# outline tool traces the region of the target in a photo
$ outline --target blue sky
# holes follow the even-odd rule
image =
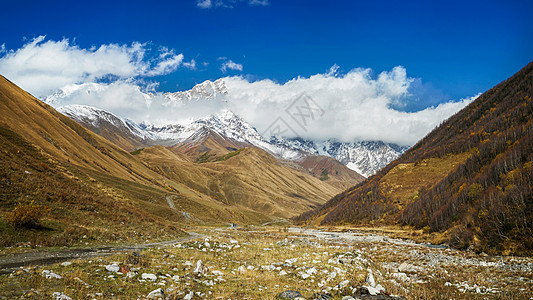
[[[180,69],[167,75],[151,78],[161,83],[158,90],[188,89],[198,82],[234,74],[245,75],[252,80],[267,78],[280,82],[284,82],[298,76],[306,76],[324,72],[336,63],[344,73],[358,67],[371,68],[377,73],[401,65],[407,69],[408,76],[421,79],[428,89],[434,90],[430,98],[417,104],[417,108],[438,102],[445,98],[458,99],[482,92],[508,77],[533,59],[533,1],[301,1],[297,0],[283,1],[269,0],[255,5],[245,1],[224,1],[222,5],[214,0],[211,8],[201,8],[196,0],[170,1],[131,1],[11,1],[4,3],[0,16],[0,42],[8,49],[17,49],[25,43],[25,39],[43,35],[52,40],[67,38],[84,48],[112,43],[129,44],[135,41],[148,42],[152,48],[163,46],[184,54],[186,60],[194,59],[199,64],[196,70]],[[243,71],[228,70],[225,75],[220,69],[222,56],[243,66]]]

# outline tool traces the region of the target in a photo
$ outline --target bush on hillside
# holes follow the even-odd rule
[[[49,209],[42,205],[36,205],[33,200],[28,204],[19,203],[8,215],[7,218],[7,222],[16,228],[26,227],[27,228],[35,228],[40,226],[40,221],[49,211]]]

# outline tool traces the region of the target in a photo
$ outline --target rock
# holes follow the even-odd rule
[[[374,287],[370,286],[366,286],[367,289],[370,295],[376,295],[380,294],[381,291],[378,289]]]
[[[72,263],[67,261],[68,262],[65,262],[61,263],[61,266],[66,267],[70,266]]]
[[[157,280],[157,276],[155,274],[147,273],[143,273],[141,276],[142,279],[144,279],[155,280],[153,281]]]
[[[341,299],[344,300],[354,300],[356,299],[351,296],[345,296]]]
[[[120,268],[117,264],[110,264],[112,265],[108,265],[105,267],[107,271],[112,272],[117,272],[121,269]]]
[[[404,273],[412,273],[416,272],[416,268],[412,265],[406,262],[404,262],[398,267],[398,271]]]
[[[184,266],[188,267],[192,267],[194,264],[190,261],[185,261]]]
[[[225,274],[224,273],[220,271],[216,270],[213,270],[212,273],[213,274],[217,276],[221,276]]]
[[[317,269],[314,267],[311,268],[306,271],[307,274],[312,275],[316,274],[317,273]]]
[[[63,293],[58,292],[54,292],[52,296],[57,300],[71,300],[73,299],[69,296],[68,296]]]
[[[375,282],[374,275],[373,277],[372,271],[371,269],[367,269],[368,273],[367,277],[366,278],[366,282],[369,286],[374,287],[375,287],[376,283]]]
[[[245,270],[244,266],[240,266],[239,268],[238,266],[237,272],[241,274],[245,273],[246,272],[246,268]]]
[[[182,299],[187,300],[192,300],[192,299],[194,295],[195,294],[191,291]]]
[[[198,260],[196,264],[196,266],[194,270],[193,271],[194,274],[202,275],[206,275],[208,272],[208,268],[203,264],[202,260]]]
[[[287,275],[287,272],[283,270],[279,272],[279,276],[283,276]]]
[[[291,290],[287,290],[279,294],[276,298],[279,299],[296,299],[300,297],[302,297],[302,295],[300,292]]]
[[[146,298],[149,299],[164,299],[165,297],[165,293],[163,289],[162,288],[158,288],[158,289],[152,291],[148,294]]]
[[[136,273],[134,272],[129,271],[131,272],[127,272],[126,276],[129,278],[132,278],[136,276]]]
[[[328,300],[332,298],[333,296],[331,294],[327,293],[314,293],[312,297],[313,297],[314,300]]]
[[[43,276],[45,276],[45,278],[50,279],[60,279],[63,277],[59,275],[48,270],[43,270],[42,273]]]

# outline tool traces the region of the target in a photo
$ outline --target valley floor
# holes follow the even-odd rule
[[[108,256],[78,259],[50,265],[21,268],[8,274],[0,275],[0,298],[57,299],[129,299],[145,298],[158,299],[163,296],[168,299],[273,299],[281,293],[290,290],[299,292],[306,299],[330,299],[352,299],[346,296],[358,297],[363,285],[370,292],[380,292],[383,300],[387,294],[409,299],[533,299],[533,258],[496,257],[437,247],[363,231],[332,232],[298,228],[266,227],[209,228],[195,229],[197,239],[162,245],[133,252],[129,249]]]

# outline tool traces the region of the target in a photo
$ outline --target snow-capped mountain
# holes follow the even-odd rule
[[[177,142],[185,140],[203,128],[208,128],[224,136],[240,142],[248,143],[263,149],[284,159],[294,160],[303,157],[305,153],[299,149],[294,149],[282,144],[271,143],[261,136],[252,126],[229,110],[223,110],[220,114],[214,115],[204,118],[196,120],[187,124],[173,125],[168,125],[161,127],[157,127],[152,125],[140,124],[141,128],[163,140],[173,140]]]
[[[157,138],[157,136],[148,131],[145,130],[133,121],[117,116],[109,112],[89,106],[83,105],[71,105],[59,107],[56,109],[61,113],[80,123],[96,128],[104,126],[110,127],[109,125],[113,126],[122,131],[130,133],[133,136],[146,140],[152,140]]]
[[[194,100],[207,99],[214,99],[218,96],[227,94],[228,90],[223,79],[219,79],[213,82],[208,80],[196,85],[190,90],[171,93],[165,93],[164,96],[168,99],[172,101],[183,102]]]
[[[332,157],[344,164],[351,169],[366,177],[372,175],[387,164],[401,155],[408,148],[381,142],[371,142],[367,141],[346,143],[333,140],[321,141],[310,141],[299,138],[289,139],[278,137],[271,137],[267,139],[259,134],[255,128],[229,110],[224,110],[218,114],[192,121],[185,124],[171,124],[160,127],[143,123],[139,125],[134,122],[96,108],[80,105],[72,105],[58,108],[59,111],[104,136],[106,132],[102,132],[102,127],[108,130],[110,126],[114,126],[124,134],[124,130],[130,132],[125,135],[144,141],[145,145],[150,144],[163,144],[167,145],[181,142],[192,137],[207,128],[221,135],[243,143],[247,143],[263,149],[283,159],[290,160],[301,160],[306,156],[312,154]]]
[[[365,141],[341,142],[331,139],[324,141],[310,141],[299,138],[291,139],[287,139],[276,137],[272,137],[270,142],[277,145],[283,145],[288,148],[310,153],[332,157],[344,164],[349,168],[366,177],[370,176],[374,174],[393,160],[397,158],[409,148],[403,147],[393,144],[386,143],[379,141]]]

